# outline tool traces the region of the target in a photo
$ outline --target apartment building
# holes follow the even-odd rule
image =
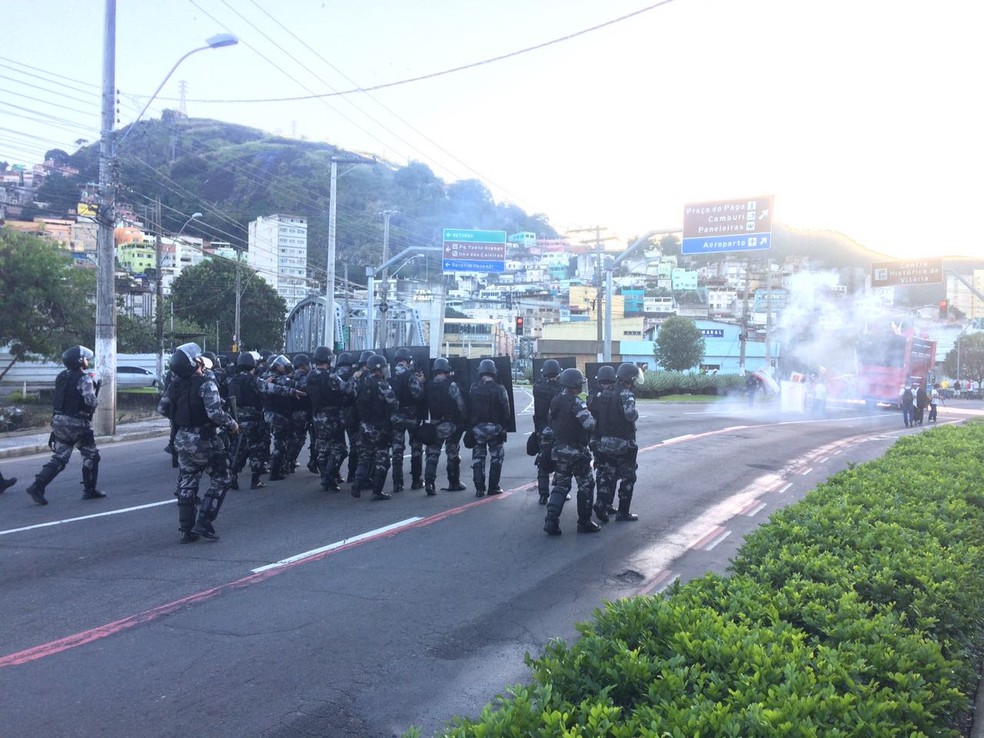
[[[275,214],[258,218],[248,224],[248,242],[247,263],[286,301],[288,312],[308,295],[309,280],[307,274],[307,219],[298,215]]]

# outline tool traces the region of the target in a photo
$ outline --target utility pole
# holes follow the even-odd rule
[[[156,366],[158,378],[163,378],[164,352],[165,348],[164,341],[163,290],[162,223],[162,215],[160,198],[158,196],[155,200],[155,260],[156,274],[155,307],[155,325],[157,344],[157,359]]]
[[[115,374],[117,345],[115,291],[115,239],[116,193],[114,125],[115,121],[115,56],[116,0],[106,0],[104,24],[103,74],[101,120],[101,134],[99,156],[99,186],[100,202],[98,216],[97,241],[96,318],[94,348],[97,378],[101,382],[100,401],[94,415],[94,429],[97,435],[114,435],[116,425],[116,378]]]
[[[771,365],[771,339],[770,335],[771,331],[772,313],[772,286],[771,263],[771,258],[766,258],[766,320],[765,335],[764,358],[767,365]]]
[[[387,346],[387,323],[388,301],[388,279],[389,273],[387,264],[389,260],[389,248],[390,218],[399,212],[395,210],[385,210],[380,212],[384,219],[383,248],[382,261],[384,265],[381,277],[382,286],[381,290],[380,319],[380,349],[385,349]]]
[[[746,274],[741,323],[740,348],[739,368],[742,377],[745,373],[746,346],[748,339],[748,306],[750,282],[750,261],[746,258],[745,265]]]
[[[235,292],[235,312],[233,345],[232,348],[233,352],[239,354],[241,346],[241,338],[240,334],[241,328],[241,299],[242,295],[241,282],[242,248],[236,246],[236,253]]]
[[[603,260],[601,231],[606,229],[597,224],[594,228],[572,230],[567,233],[590,232],[595,232],[596,266],[596,296],[595,300],[597,329],[597,346],[596,357],[600,362],[604,354],[604,304],[602,300],[603,288]]]

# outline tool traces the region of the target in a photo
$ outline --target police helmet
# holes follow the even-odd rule
[[[563,369],[559,376],[559,383],[566,388],[571,388],[580,390],[583,386],[584,380],[583,374],[576,368]]]
[[[218,354],[217,359],[218,357],[219,366],[224,368],[229,366],[232,362],[231,363],[231,358],[228,354],[222,353],[224,354]]]
[[[294,367],[297,368],[307,367],[310,366],[310,359],[308,355],[304,353],[299,353],[294,356],[293,363]]]
[[[360,355],[358,362],[360,366],[365,366],[367,361],[371,356],[375,355],[375,352],[371,350],[364,350]]]
[[[332,350],[326,346],[319,346],[315,350],[313,356],[314,362],[319,364],[324,363],[331,363],[333,356]]]
[[[497,368],[493,360],[489,359],[484,359],[479,362],[478,371],[479,376],[488,374],[494,377],[497,376]]]
[[[639,377],[639,369],[636,365],[629,363],[622,363],[617,370],[617,377],[620,382],[630,383],[636,381]]]
[[[366,368],[372,372],[384,370],[388,363],[383,355],[375,354],[367,358],[366,364]]]
[[[172,355],[170,361],[170,369],[178,376],[184,378],[190,377],[195,371],[198,361],[202,354],[201,349],[196,343],[191,342],[178,346]]]
[[[346,366],[350,366],[354,363],[354,359],[352,354],[348,352],[341,352],[337,358],[336,363],[336,367]]]
[[[448,374],[452,371],[450,365],[447,359],[442,357],[437,357],[434,361],[432,368],[432,373],[444,373]]]
[[[244,352],[239,354],[236,363],[238,367],[251,369],[256,367],[256,361],[253,355],[249,352]]]
[[[264,350],[259,351],[260,358],[264,361],[268,361],[274,355],[272,351],[264,349]]]
[[[62,357],[63,364],[69,369],[75,369],[80,367],[84,358],[90,361],[94,358],[94,353],[86,347],[80,345],[76,345],[63,352]]]
[[[269,365],[271,369],[282,369],[283,373],[289,372],[293,367],[290,360],[286,356],[281,354],[269,360]]]
[[[394,357],[395,361],[405,361],[409,363],[412,362],[413,358],[411,351],[405,347],[401,347],[396,350]]]
[[[561,368],[558,361],[554,359],[547,359],[544,363],[541,369],[541,375],[545,377],[555,377],[561,373]]]
[[[606,365],[601,367],[600,367],[597,373],[596,378],[599,383],[614,383],[616,380],[616,370],[610,366]]]
[[[211,365],[212,366],[206,366],[206,368],[212,368],[217,366],[221,366],[215,353],[211,351],[204,351],[201,356],[205,359],[208,359]]]

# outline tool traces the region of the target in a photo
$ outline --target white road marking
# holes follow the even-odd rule
[[[272,569],[283,567],[304,559],[350,544],[400,529],[408,526],[423,519],[419,516],[410,518],[345,539],[283,559],[277,562],[253,569],[252,573],[257,574]]]
[[[20,532],[61,525],[103,517],[138,511],[159,506],[173,504],[177,503],[175,499],[160,502],[126,508],[83,516],[72,518],[47,522],[19,528],[4,530],[0,530],[0,536]]]

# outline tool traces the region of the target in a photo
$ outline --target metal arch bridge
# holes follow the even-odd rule
[[[300,302],[290,311],[285,323],[285,349],[287,353],[310,352],[325,342],[325,317],[327,309],[327,298],[322,295],[311,295]],[[366,315],[368,307],[363,303],[357,305],[354,300],[348,310],[336,298],[334,334],[345,350],[361,350],[375,348],[380,345],[384,321],[378,313],[373,316],[373,346],[367,346]],[[388,309],[385,315],[385,346],[419,346],[428,344],[428,339],[418,310],[393,299],[387,301]],[[345,329],[346,325],[350,331],[346,341]]]

